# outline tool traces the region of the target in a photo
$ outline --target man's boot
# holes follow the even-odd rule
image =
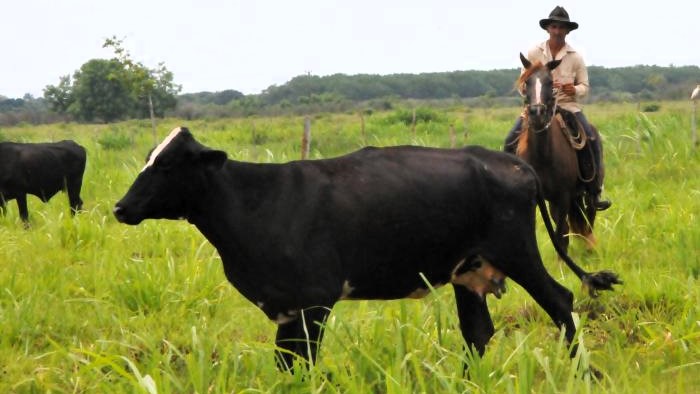
[[[613,204],[608,200],[601,200],[600,196],[602,192],[603,181],[602,178],[604,173],[603,168],[602,156],[601,152],[602,148],[602,143],[599,136],[594,134],[593,130],[582,111],[580,111],[575,113],[578,120],[582,125],[587,136],[588,142],[590,144],[596,169],[595,179],[589,185],[589,190],[593,197],[593,204],[597,211],[602,211],[607,209]]]
[[[601,158],[601,143],[599,138],[591,139],[589,137],[588,143],[590,143],[594,161],[596,168],[596,179],[592,181],[592,185],[593,204],[598,212],[608,209],[613,204],[608,200],[601,200],[602,188],[603,184],[602,180],[603,170],[603,164]]]
[[[518,138],[522,130],[522,125],[523,119],[520,115],[516,120],[515,124],[509,132],[504,142],[503,151],[515,155],[518,142],[519,138]]]

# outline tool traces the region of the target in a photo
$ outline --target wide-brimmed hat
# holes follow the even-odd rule
[[[547,29],[548,25],[554,22],[560,23],[568,27],[569,31],[574,30],[578,28],[578,23],[570,21],[569,16],[566,10],[562,7],[556,6],[549,15],[549,17],[545,19],[542,19],[538,22],[542,29]]]

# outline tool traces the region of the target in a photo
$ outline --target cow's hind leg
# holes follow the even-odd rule
[[[80,197],[80,193],[82,185],[82,177],[77,177],[77,179],[66,183],[66,192],[68,195],[69,203],[71,210],[71,214],[75,215],[79,211],[82,209],[83,200]]]
[[[482,356],[486,345],[495,332],[494,326],[488,309],[485,297],[483,298],[461,285],[453,285],[456,301],[457,309],[461,331],[469,351],[475,349]]]
[[[282,370],[293,371],[294,359],[297,356],[312,364],[315,363],[317,352],[320,346],[323,333],[323,326],[330,311],[330,307],[314,307],[305,309],[300,313],[296,320],[278,325],[278,328],[275,343],[280,349],[276,351],[278,368]]]

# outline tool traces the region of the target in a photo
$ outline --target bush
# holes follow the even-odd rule
[[[441,121],[443,117],[440,113],[430,108],[424,107],[417,107],[415,110],[415,122],[417,123],[421,122],[426,123],[438,121]],[[387,118],[388,123],[403,123],[407,126],[413,124],[414,114],[414,109],[399,109]]]
[[[133,142],[131,138],[123,133],[117,132],[112,132],[102,135],[98,140],[98,142],[103,149],[108,150],[121,150],[132,146]]]
[[[642,112],[656,112],[660,110],[660,105],[658,104],[648,104],[642,107]]]

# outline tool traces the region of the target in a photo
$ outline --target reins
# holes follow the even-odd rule
[[[558,103],[558,100],[555,94],[555,99],[554,104],[552,107],[552,112],[547,123],[541,129],[532,131],[536,134],[542,133],[542,132],[546,131],[550,127],[553,120],[554,120]]]

